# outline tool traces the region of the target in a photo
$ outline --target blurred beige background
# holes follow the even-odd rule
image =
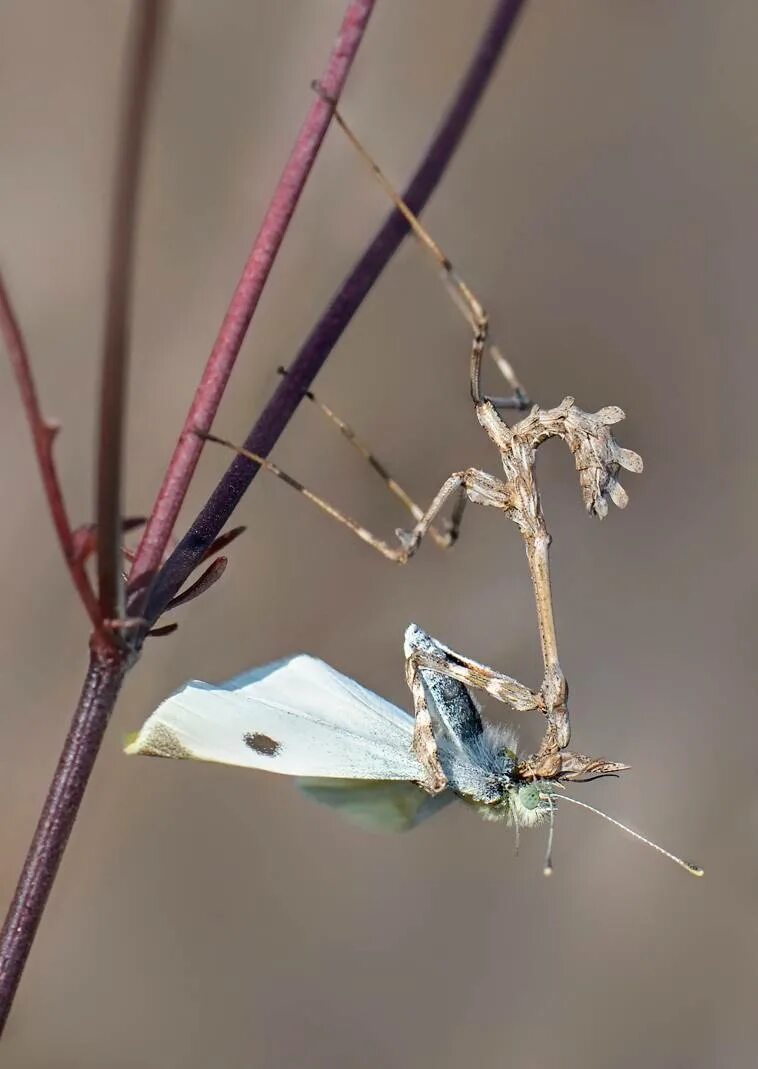
[[[707,867],[698,883],[585,812],[561,814],[553,880],[541,878],[542,834],[525,836],[518,859],[509,834],[456,806],[406,838],[370,837],[304,801],[286,778],[187,764],[124,759],[120,738],[187,676],[217,680],[292,651],[309,650],[403,705],[402,630],[411,619],[467,654],[532,681],[540,670],[528,575],[516,531],[499,517],[471,508],[461,544],[447,557],[427,547],[407,569],[393,569],[283,486],[260,476],[237,516],[249,526],[219,587],[179,615],[179,634],[150,646],[125,685],[4,1039],[6,1069],[421,1066],[744,1067],[754,1060],[758,908],[754,606],[756,314],[757,6],[749,0],[531,0],[477,119],[424,218],[490,309],[496,331],[535,398],[549,405],[571,392],[585,408],[620,403],[629,415],[618,437],[645,457],[645,475],[626,477],[631,507],[600,525],[584,516],[570,459],[561,446],[545,448],[540,471],[553,552],[561,658],[571,683],[576,747],[630,761],[632,773],[581,789],[581,794]],[[242,262],[339,24],[343,0],[181,2],[174,5],[151,137],[141,223],[129,432],[128,512],[147,510]],[[116,92],[128,5],[124,2],[7,0],[0,9],[0,225],[3,266],[32,350],[45,409],[64,423],[57,451],[74,517],[91,516],[93,412]],[[6,360],[0,360],[3,639],[0,651],[0,899],[9,900],[83,676],[87,630],[60,561]],[[498,464],[472,417],[467,395],[467,333],[421,253],[409,242],[374,291],[318,381],[318,392],[358,428],[421,501],[456,467]],[[324,148],[251,331],[216,427],[240,438],[309,327],[387,209],[382,196],[336,131]],[[410,174],[465,65],[492,5],[441,1],[379,4],[349,83],[344,108],[398,185]],[[274,454],[281,465],[376,529],[391,532],[404,518],[318,414],[304,407]],[[208,448],[182,523],[188,522],[227,460]],[[526,745],[540,726],[522,718]]]

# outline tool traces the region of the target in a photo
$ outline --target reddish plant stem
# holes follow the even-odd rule
[[[77,552],[52,458],[53,429],[41,416],[27,353],[0,279],[0,316],[34,439],[43,480],[58,534],[72,575],[95,627],[91,648],[90,667],[0,938],[0,1035],[8,1015],[92,769],[129,661],[127,651],[117,649],[107,621],[122,614],[120,481],[122,469],[122,434],[126,380],[136,198],[148,101],[164,0],[140,0],[135,12],[128,58],[116,177],[103,363],[99,445],[97,549],[100,600],[95,596],[84,568],[84,555]]]
[[[27,349],[11,305],[9,297],[0,274],[0,325],[31,432],[44,491],[61,548],[74,585],[99,639],[107,645],[110,639],[102,626],[98,602],[80,556],[77,552],[53,455],[53,443],[59,427],[46,420],[41,411]]]
[[[127,666],[125,652],[116,650],[106,651],[93,649],[78,705],[30,848],[0,936],[0,1036],[6,1021],[30,950],[74,822]]]
[[[278,183],[214,344],[159,491],[130,572],[130,585],[144,587],[144,578],[158,569],[196,466],[204,442],[194,431],[209,431],[258,302],[331,119],[331,107],[320,97],[315,95]],[[321,83],[329,97],[338,100],[376,0],[350,0]]]
[[[75,570],[74,543],[50,450],[54,431],[41,416],[26,351],[0,279],[0,325],[6,338],[32,430],[46,492],[66,558],[84,600],[101,641],[92,641],[89,671],[62,752],[0,939],[0,1035],[7,1019],[27,959],[125,673],[136,655],[125,648],[117,648],[107,627],[103,627],[98,602],[82,568]],[[253,311],[327,127],[332,109],[316,96],[282,176],[223,325],[157,502],[141,544],[142,560],[137,572],[145,577],[159,563],[197,459],[200,440],[186,429],[211,421]],[[132,234],[121,231],[114,242],[116,280],[111,279],[108,331],[101,440],[111,454],[101,463],[99,509],[110,545],[120,538],[119,493],[103,485],[106,470],[118,486],[121,467],[121,429],[107,426],[108,412],[120,423],[123,410],[126,325]],[[338,97],[376,0],[350,0],[323,82],[331,96]],[[156,30],[154,0],[146,0],[133,54],[135,75],[150,62]],[[115,225],[122,228],[133,214],[131,201],[136,187],[136,159],[126,165],[135,169],[131,178],[120,175],[122,217]],[[131,120],[126,119],[126,137],[139,136],[144,101],[130,104]],[[109,606],[114,585],[108,573],[104,588]],[[148,87],[132,84],[132,93],[145,94]],[[103,554],[102,532],[98,531],[98,548]],[[116,516],[115,535],[108,528]],[[222,566],[211,565],[211,577]]]
[[[269,454],[320,369],[372,286],[399,246],[410,227],[399,213],[393,210],[356,264],[305,342],[245,440],[244,447],[264,457]],[[498,0],[467,71],[459,86],[450,110],[439,128],[403,197],[416,214],[420,213],[437,185],[462,137],[497,64],[503,48],[515,24],[525,0]],[[239,455],[234,459],[186,534],[169,557],[155,580],[144,614],[152,623],[159,617],[218,536],[257,473],[259,466]]]
[[[125,67],[125,82],[121,102],[109,246],[109,264],[101,379],[96,491],[98,596],[101,616],[105,621],[124,618],[124,587],[122,569],[121,489],[123,469],[123,436],[129,356],[129,333],[133,285],[137,201],[149,106],[166,6],[165,0],[139,0],[133,10]]]

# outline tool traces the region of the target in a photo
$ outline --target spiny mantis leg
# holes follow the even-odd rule
[[[407,657],[405,666],[407,683],[411,693],[414,709],[415,719],[413,741],[413,749],[425,772],[424,779],[418,783],[425,790],[432,794],[440,793],[448,783],[441,766],[424,685],[420,670],[412,657]]]
[[[423,226],[384,174],[379,166],[350,127],[335,104],[323,91],[317,82],[312,87],[333,107],[333,116],[397,209],[407,221],[419,243],[427,250],[438,265],[447,289],[471,326],[473,333],[470,360],[470,387],[472,399],[476,405],[485,400],[481,390],[481,367],[484,354],[488,347],[489,329],[488,315],[479,300],[455,269],[451,261]],[[492,399],[495,407],[524,410],[530,406],[528,396],[519,382],[511,365],[495,347],[490,347],[493,359],[514,392],[510,398]]]
[[[404,648],[406,680],[412,695],[415,717],[413,749],[425,771],[425,779],[419,784],[430,793],[436,793],[446,787],[447,781],[439,759],[438,746],[426,693],[427,687],[435,704],[435,714],[451,742],[468,740],[482,732],[482,721],[468,689],[481,689],[517,708],[538,708],[539,698],[516,680],[462,657],[434,639],[413,623],[406,630]],[[443,682],[447,679],[463,684],[462,692],[450,694]]]
[[[428,689],[434,705],[434,713],[450,743],[471,741],[484,730],[478,710],[468,688],[483,688],[503,701],[529,708],[535,708],[539,699],[516,681],[474,662],[470,662],[443,646],[413,623],[406,630],[404,646],[406,680],[412,695],[415,717],[413,749],[426,774],[419,784],[430,793],[439,793],[448,783],[441,765],[432,717],[426,693]],[[463,685],[453,688],[444,686],[449,679]]]
[[[318,398],[310,389],[303,395],[315,405],[340,432],[354,449],[361,455],[382,480],[389,491],[410,513],[415,521],[423,520],[424,511],[397,482],[389,473],[387,468],[358,436],[352,427],[340,417],[325,403]],[[441,532],[433,525],[429,527],[429,534],[440,548],[448,548],[456,541],[466,497],[461,497],[461,505],[459,510],[445,526],[446,530]],[[289,373],[285,367],[278,367],[278,373],[284,376]]]
[[[513,409],[522,412],[530,407],[531,403],[512,366],[496,345],[487,345],[488,333],[488,319],[483,307],[465,282],[457,273],[451,262],[401,197],[346,122],[343,116],[317,83],[312,86],[333,108],[334,117],[398,210],[406,219],[419,243],[428,251],[439,266],[448,292],[471,326],[474,333],[471,358],[472,376],[471,393],[476,404],[484,400],[480,389],[481,361],[486,350],[512,391],[508,396],[485,398],[497,409]],[[382,478],[390,491],[405,505],[418,523],[423,515],[421,509],[397,483],[364,443],[360,441],[352,428],[325,404],[316,398],[312,391],[307,391],[306,396],[319,407]],[[460,495],[459,506],[443,534],[430,527],[429,532],[437,544],[447,549],[456,539],[465,503],[465,496]],[[286,370],[280,367],[278,372],[286,374]]]
[[[366,461],[379,476],[388,490],[410,513],[416,522],[421,521],[425,512],[410,496],[407,492],[390,474],[387,468],[370,448],[357,434],[351,425],[344,420],[311,390],[307,390],[304,395],[336,427],[349,443]],[[515,376],[510,365],[495,346],[490,346],[489,351],[494,361],[514,390],[513,394],[503,397],[487,397],[488,401],[497,409],[505,408],[521,410],[530,404]],[[450,548],[457,539],[466,502],[466,496],[461,494],[449,520],[444,522],[442,532],[432,525],[428,531],[437,546],[443,549]],[[288,369],[281,366],[276,370],[283,376],[288,374]]]
[[[544,678],[540,693],[545,707],[549,725],[540,752],[565,748],[570,740],[570,724],[567,704],[568,686],[558,659],[557,641],[552,601],[549,564],[549,553],[550,537],[542,523],[542,530],[534,537],[525,537],[526,551],[534,592],[544,670]]]
[[[466,498],[484,504],[503,507],[508,492],[503,482],[475,468],[454,473],[445,481],[429,506],[411,531],[396,531],[400,545],[396,547],[379,538],[352,518],[319,496],[267,459],[216,435],[203,433],[203,439],[223,446],[256,463],[300,493],[325,513],[348,528],[357,537],[388,559],[399,564],[405,564],[415,552],[432,526],[433,522],[449,498],[454,497],[448,536],[451,543],[456,540]]]
[[[558,659],[556,628],[553,609],[549,559],[550,536],[546,527],[534,470],[534,449],[521,450],[513,448],[513,463],[507,464],[507,453],[502,453],[512,492],[513,508],[510,516],[518,526],[524,542],[534,595],[544,672],[540,695],[549,722],[541,748],[541,753],[566,748],[570,739],[570,723],[567,705],[568,687]]]
[[[410,624],[406,631],[405,646],[406,659],[412,658],[420,669],[428,669],[458,681],[473,689],[481,690],[518,711],[528,711],[542,708],[541,696],[511,677],[462,655],[433,638],[415,624]]]
[[[412,692],[417,718],[414,736],[414,749],[427,771],[427,780],[432,782],[440,772],[436,740],[434,736],[432,718],[425,692],[426,687],[434,703],[434,717],[439,720],[446,735],[452,740],[471,741],[482,732],[482,723],[478,708],[470,694],[470,690],[481,690],[519,710],[544,709],[542,698],[514,679],[463,656],[430,636],[416,625],[410,624],[406,631],[404,645],[406,677]],[[519,763],[519,774],[526,778],[584,780],[617,773],[628,768],[626,764],[564,750],[547,754],[540,751]],[[463,686],[450,688],[444,685],[448,679]]]

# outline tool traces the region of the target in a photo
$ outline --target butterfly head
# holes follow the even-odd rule
[[[552,786],[549,782],[533,781],[516,781],[509,789],[507,794],[508,822],[523,827],[532,827],[543,823],[549,819],[553,809]]]

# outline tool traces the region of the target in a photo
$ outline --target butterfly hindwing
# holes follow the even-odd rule
[[[382,832],[400,832],[412,829],[453,800],[455,796],[449,790],[433,796],[426,793],[414,783],[398,781],[377,781],[313,778],[300,778],[298,785],[305,795],[319,803],[337,810],[349,821],[367,830]]]

